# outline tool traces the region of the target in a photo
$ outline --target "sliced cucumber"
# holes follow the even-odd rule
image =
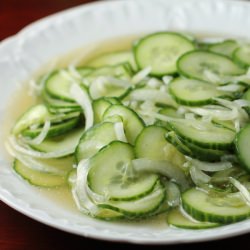
[[[142,197],[142,198],[131,201],[110,201],[106,203],[102,204],[99,204],[99,207],[104,208],[108,208],[118,212],[122,213],[128,218],[141,217],[143,216],[152,214],[158,210],[165,199],[165,191],[163,187],[160,183],[161,182],[157,182],[157,183],[151,193],[150,193],[146,196]]]
[[[113,79],[108,76],[107,77],[99,78],[95,80],[93,80],[89,87],[89,91],[90,95],[94,100],[103,97],[115,97],[120,98],[124,96],[127,92],[131,86],[130,82],[126,81],[119,80],[117,79]]]
[[[49,129],[48,134],[47,132],[46,138],[51,137],[58,136],[63,134],[73,129],[77,125],[79,121],[79,117],[71,119],[61,122],[63,123],[52,124]],[[41,126],[40,128],[32,129],[27,129],[22,132],[22,134],[23,136],[33,138],[37,136],[41,133],[42,129]]]
[[[175,132],[171,131],[171,132],[166,134],[166,139],[175,146],[177,150],[178,150],[185,155],[204,161],[220,161],[222,156],[224,156],[227,152],[223,150],[214,149],[206,148],[202,147],[182,139],[182,138],[178,136]]]
[[[176,62],[180,56],[186,52],[194,49],[194,44],[184,36],[180,34],[172,32],[158,32],[144,37],[135,44],[133,49],[135,60],[140,70],[150,65],[151,69],[150,75],[161,76],[168,74],[172,74],[176,72]]]
[[[93,81],[94,80],[98,77],[102,76],[107,77],[114,77],[119,79],[126,80],[130,79],[132,75],[132,71],[130,65],[127,63],[124,63],[120,64],[114,65],[99,67],[101,68],[97,68],[85,77],[83,81],[86,86],[90,86]]]
[[[92,191],[98,194],[103,195],[108,197],[112,200],[127,200],[136,199],[145,195],[152,191],[159,177],[154,174],[143,174],[136,177],[132,172],[132,166],[130,166],[130,162],[134,157],[134,152],[132,146],[126,143],[115,141],[110,144],[97,153],[94,157],[90,159],[90,169],[88,175],[88,184]]]
[[[167,215],[167,223],[172,226],[180,228],[191,229],[203,229],[212,228],[220,226],[220,224],[218,223],[206,222],[202,221],[198,221],[190,217],[184,215],[179,209],[175,208],[176,209],[172,209]]]
[[[240,47],[238,49],[237,48],[233,54],[233,59],[240,64],[247,67],[250,66],[250,45],[247,45]]]
[[[87,159],[94,155],[95,154],[103,147],[115,140],[117,140],[117,137],[115,131],[114,124],[109,122],[103,122],[105,123],[98,124],[90,128],[89,130],[85,131],[80,140],[79,143],[76,148],[75,155],[78,162],[83,159]]]
[[[218,43],[213,44],[208,46],[208,50],[212,52],[213,52],[227,56],[232,57],[234,51],[239,47],[238,43],[234,40],[225,40],[225,41]]]
[[[93,109],[94,115],[94,124],[102,122],[103,115],[108,108],[113,104],[121,104],[119,100],[115,98],[109,98],[104,97],[97,99],[92,102]]]
[[[166,141],[165,136],[167,132],[167,130],[161,127],[155,126],[149,126],[144,128],[138,137],[135,143],[135,153],[137,158],[145,158],[155,160],[165,160],[181,168],[185,161],[184,157],[176,148]]]
[[[66,184],[67,183],[66,176],[57,175],[40,171],[36,170],[33,169],[26,166],[18,160],[15,160],[13,166],[13,167],[17,174],[21,176],[22,178],[26,180],[31,184],[36,186],[49,188],[61,186]]]
[[[130,64],[135,71],[137,68],[136,64],[134,60],[133,55],[131,51],[117,51],[115,52],[111,52],[103,54],[93,59],[87,63],[89,66],[94,67],[101,67],[109,65],[115,65],[123,63],[130,63]]]
[[[200,105],[209,104],[213,102],[212,98],[221,96],[225,94],[225,92],[221,91],[218,90],[215,85],[212,84],[204,81],[196,80],[192,79],[176,78],[169,84],[169,91],[177,102],[182,105],[195,106]]]
[[[91,73],[94,69],[92,67],[86,66],[80,66],[82,67],[78,67],[76,68],[78,75],[79,73],[82,78],[83,78]]]
[[[173,121],[169,122],[170,127],[175,131],[177,135],[190,142],[199,146],[212,149],[229,149],[232,147],[235,137],[235,133],[231,130],[221,127],[219,127],[211,123],[207,124],[202,123],[202,121],[197,120],[193,120],[184,124],[182,121]]]
[[[210,82],[211,80],[207,73],[211,73],[220,78],[222,76],[232,76],[244,74],[246,71],[236,64],[229,58],[226,56],[211,52],[205,51],[198,50],[189,52],[180,57],[177,63],[177,67],[180,74],[189,78],[206,81]]]
[[[75,103],[58,99],[56,98],[51,97],[46,91],[43,91],[42,96],[43,99],[45,103],[49,108],[60,109],[66,108],[71,109],[75,111],[75,110],[79,110],[81,109],[79,105]]]
[[[240,130],[240,132],[236,135],[236,139],[235,142],[236,146],[237,154],[242,165],[249,173],[250,171],[250,155],[249,151],[250,133],[250,123]]]
[[[142,119],[132,110],[122,105],[111,105],[105,112],[103,116],[103,120],[107,120],[109,118],[113,116],[119,116],[123,119],[122,120],[124,126],[125,134],[129,143],[134,144],[135,141],[137,137],[144,127],[144,123]]]
[[[84,128],[79,128],[72,130],[63,135],[50,138],[46,139],[41,143],[37,145],[33,144],[29,145],[36,150],[43,152],[49,153],[54,152],[65,152],[65,154],[60,156],[65,156],[74,153],[75,149],[78,144],[79,140],[82,135],[84,131]]]
[[[201,221],[205,221],[225,224],[240,221],[245,219],[250,216],[250,206],[246,205],[246,203],[242,202],[237,203],[234,207],[230,202],[227,202],[228,197],[219,197],[219,202],[217,197],[213,197],[209,196],[209,194],[204,191],[194,188],[182,193],[182,203],[184,210],[194,218]]]
[[[50,95],[53,99],[54,98],[70,102],[74,102],[75,101],[72,97],[70,93],[70,89],[73,83],[75,83],[79,84],[80,80],[76,78],[67,70],[59,70],[52,73],[45,83],[45,89],[46,93]]]
[[[28,128],[32,125],[36,124],[37,125],[43,124],[45,121],[50,115],[50,114],[46,106],[42,104],[37,104],[39,105],[36,105],[27,110],[17,121],[12,130],[12,133],[15,135],[19,134],[19,133]]]

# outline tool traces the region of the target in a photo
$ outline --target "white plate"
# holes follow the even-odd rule
[[[50,59],[82,46],[114,37],[162,30],[182,30],[196,33],[243,37],[250,36],[250,3],[237,1],[174,0],[143,0],[127,1],[105,1],[82,6],[65,11],[49,17],[30,25],[14,37],[0,44],[0,107],[2,108],[1,119],[4,119],[8,101],[17,88],[17,85],[26,80],[29,76]],[[1,163],[0,174],[0,199],[17,210],[43,223],[69,232],[88,237],[116,241],[121,241],[139,243],[163,244],[201,241],[222,238],[245,233],[250,231],[250,220],[218,228],[194,231],[169,228],[163,225],[157,225],[134,223],[113,223],[96,220],[80,214],[43,195],[34,188],[18,178],[13,174],[10,164],[5,158],[2,142],[0,159]]]

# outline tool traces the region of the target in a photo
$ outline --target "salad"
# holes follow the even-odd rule
[[[50,189],[68,185],[78,209],[85,214],[102,220],[142,220],[165,213],[167,224],[177,227],[193,229],[201,229],[215,227],[247,219],[250,215],[250,69],[250,45],[244,41],[232,40],[211,41],[176,32],[157,32],[145,36],[135,41],[129,50],[109,52],[97,56],[83,65],[72,65],[49,72],[41,77],[33,87],[37,94],[37,103],[23,113],[12,127],[7,143],[8,150],[14,159],[13,168],[17,175],[33,185]]]

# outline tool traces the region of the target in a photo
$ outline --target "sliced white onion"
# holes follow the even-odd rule
[[[222,108],[218,106],[214,105],[207,105],[202,108],[194,107],[188,107],[188,110],[192,111],[192,112],[201,116],[209,116],[215,119],[223,121],[224,120],[232,120],[237,118],[238,116],[238,112],[235,106],[233,109],[228,109]]]
[[[134,169],[134,171],[141,172],[149,172],[159,174],[167,177],[171,180],[173,180],[181,186],[182,190],[183,190],[187,189],[189,185],[186,177],[183,171],[179,168],[167,161],[152,160],[144,158],[140,158],[132,160],[132,165]]]
[[[215,163],[200,161],[195,159],[191,159],[190,162],[193,165],[199,169],[203,171],[211,172],[215,172],[225,170],[233,167],[232,163],[230,162],[225,162],[227,161],[221,162],[213,162]]]
[[[230,182],[238,189],[242,197],[245,201],[248,206],[250,206],[250,194],[246,187],[239,182],[239,181],[232,177],[229,177]]]
[[[32,149],[26,145],[23,145],[16,137],[12,136],[11,135],[8,139],[7,144],[9,144],[9,148],[10,147],[15,151],[37,158],[42,158],[46,159],[51,158],[58,158],[63,156],[68,155],[73,153],[75,149],[73,148],[69,150],[58,151],[52,152],[47,152],[49,153],[37,151]]]
[[[250,101],[242,99],[239,99],[232,101],[237,104],[235,105],[238,105],[240,107],[250,107]]]
[[[171,76],[164,76],[162,79],[165,85],[167,85],[172,81],[173,77]]]
[[[206,69],[205,71],[204,69],[204,73],[203,71],[205,77],[210,81],[208,82],[215,83],[223,83],[222,79],[216,74],[210,70]]]
[[[44,140],[46,137],[49,131],[51,123],[49,122],[51,121],[46,120],[48,121],[45,121],[44,125],[41,131],[38,136],[32,139],[24,139],[30,144],[32,144],[37,145],[44,141]]]
[[[148,76],[152,69],[149,65],[148,67],[145,68],[140,71],[136,74],[135,74],[131,80],[132,84],[136,85],[137,84],[141,82],[143,80]]]
[[[200,170],[200,169],[195,166],[191,166],[189,170],[191,178],[195,185],[199,186],[205,184],[209,183],[211,179],[211,177],[206,174]]]
[[[147,83],[147,86],[150,88],[156,89],[160,88],[160,87],[162,84],[162,82],[155,78],[150,78]]]
[[[131,100],[140,101],[151,101],[161,103],[175,107],[178,105],[176,103],[172,98],[167,92],[163,92],[159,90],[155,89],[146,89],[142,88],[144,89],[138,89],[134,91],[133,90],[129,96],[130,96]]]
[[[92,105],[91,100],[86,90],[82,88],[77,84],[72,84],[71,88],[70,89],[70,93],[75,100],[81,107],[84,113],[85,117],[85,130],[93,126],[94,121],[94,117]]]
[[[115,122],[114,125],[115,132],[117,140],[125,142],[127,142],[127,140],[124,130],[123,122]]]
[[[90,167],[89,162],[89,160],[83,159],[78,165],[77,170],[77,174],[75,186],[73,186],[72,192],[77,205],[80,211],[85,212],[83,213],[95,215],[98,213],[99,209],[97,205],[91,200],[89,196],[86,188],[87,186],[87,175]]]
[[[223,91],[234,92],[239,91],[242,87],[242,86],[235,84],[227,84],[229,85],[219,86],[215,88],[218,90]]]
[[[81,80],[82,78],[81,74],[77,71],[75,66],[71,64],[68,66],[68,69],[71,75],[75,78]]]

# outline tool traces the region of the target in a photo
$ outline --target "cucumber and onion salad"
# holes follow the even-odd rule
[[[43,77],[37,84],[39,102],[27,110],[16,122],[11,131],[7,146],[14,159],[13,168],[18,175],[35,186],[51,188],[68,185],[79,210],[88,215],[105,220],[140,220],[166,212],[166,220],[171,226],[193,229],[204,229],[244,220],[250,216],[250,152],[249,148],[250,136],[250,62],[249,58],[250,45],[236,40],[223,40],[219,42],[207,42],[186,34],[171,32],[157,32],[143,37],[134,42],[129,50],[111,52],[95,57],[84,65],[77,66],[71,65],[67,68],[57,69]]]

